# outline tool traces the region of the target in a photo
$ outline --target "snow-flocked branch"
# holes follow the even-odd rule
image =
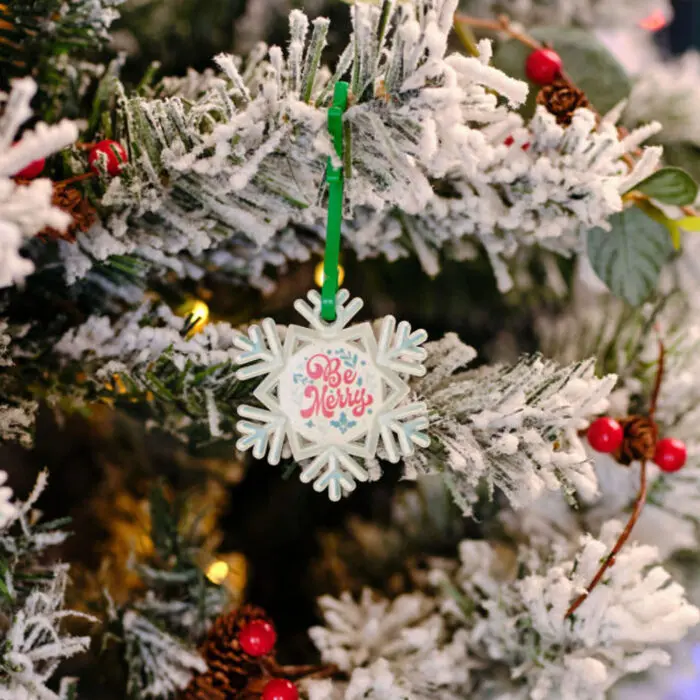
[[[73,611],[63,610],[66,585],[68,581],[67,566],[56,567],[53,578],[46,584],[38,586],[26,599],[22,608],[15,612],[5,642],[5,647],[0,658],[0,665],[3,677],[0,681],[0,697],[4,700],[17,700],[21,698],[41,700],[63,700],[61,696],[49,688],[47,684],[63,660],[86,651],[90,645],[90,636],[77,637],[61,632],[59,627],[65,617],[79,617],[93,621],[92,617]]]
[[[576,434],[589,418],[602,410],[616,377],[595,378],[593,361],[560,366],[536,356],[522,359],[517,365],[466,370],[476,352],[450,333],[443,340],[428,344],[427,375],[410,379],[411,390],[417,401],[426,402],[430,423],[427,431],[433,440],[428,450],[418,450],[404,461],[407,475],[440,472],[464,511],[468,513],[483,482],[491,493],[500,488],[514,505],[524,505],[536,497],[542,489],[577,488],[595,492],[596,487],[591,467]],[[105,382],[119,385],[124,396],[148,397],[166,428],[181,437],[196,427],[210,438],[232,437],[237,407],[251,397],[255,382],[237,380],[235,358],[246,339],[226,323],[211,323],[191,338],[182,337],[184,322],[163,305],[153,308],[149,303],[111,323],[107,317],[93,317],[83,325],[68,332],[55,347],[59,356],[80,362],[98,392],[104,393]]]
[[[0,94],[0,101],[4,102],[2,115],[0,119],[0,288],[10,286],[22,280],[34,270],[33,262],[21,255],[20,251],[25,241],[46,227],[62,230],[71,222],[70,216],[52,204],[53,187],[51,181],[43,178],[27,183],[19,183],[11,178],[32,162],[47,157],[74,142],[77,137],[77,128],[66,120],[52,127],[40,122],[30,131],[25,131],[17,142],[21,126],[31,117],[30,102],[36,91],[36,84],[29,77],[14,82],[10,95]]]
[[[603,700],[608,689],[620,678],[670,661],[663,645],[679,641],[700,619],[700,611],[687,602],[683,590],[658,563],[654,547],[632,545],[621,552],[604,585],[597,588],[572,620],[564,618],[568,606],[587,583],[622,526],[613,521],[605,526],[599,540],[587,535],[578,543],[562,539],[548,540],[543,548],[531,542],[517,552],[502,545],[479,541],[464,541],[460,546],[460,562],[445,561],[434,567],[429,580],[438,587],[388,601],[373,601],[368,592],[357,604],[348,596],[320,599],[326,625],[309,631],[324,659],[337,663],[348,674],[348,682],[311,683],[308,697],[353,700],[364,697],[460,700],[465,697],[481,700],[492,697],[547,700]]]
[[[427,403],[434,414],[428,431],[433,440],[431,449],[418,452],[407,460],[407,468],[418,473],[442,473],[460,506],[468,513],[478,497],[478,487],[484,482],[492,495],[496,487],[504,492],[514,507],[525,506],[545,489],[578,489],[590,494],[597,490],[595,476],[576,431],[586,426],[586,418],[603,410],[617,378],[612,375],[599,379],[594,376],[594,359],[563,366],[536,356],[522,358],[515,366],[496,366],[466,370],[476,353],[449,333],[443,340],[428,345],[428,371],[425,377],[414,381],[411,388]]]
[[[48,548],[61,543],[68,535],[53,524],[40,523],[33,509],[47,482],[46,472],[40,475],[32,492],[25,502],[14,500],[10,487],[0,487],[0,559],[3,576],[0,599],[0,611],[8,623],[0,653],[0,699],[5,700],[63,700],[68,697],[69,681],[62,683],[58,695],[49,684],[62,661],[87,650],[90,644],[89,636],[75,636],[60,629],[65,618],[79,618],[92,622],[95,618],[78,612],[64,609],[66,587],[68,583],[68,566],[58,564],[43,568],[37,564],[37,558]],[[0,485],[6,481],[6,472],[0,472]]]
[[[656,167],[661,151],[649,149],[631,174],[621,157],[654,131],[655,126],[621,140],[611,119],[597,123],[593,113],[581,109],[567,130],[542,108],[527,127],[515,110],[526,98],[527,86],[490,66],[491,46],[486,40],[479,43],[480,56],[445,55],[456,0],[384,4],[390,15],[368,2],[352,7],[353,37],[333,70],[319,63],[329,24],[323,17],[310,22],[297,9],[290,14],[291,40],[286,54],[277,47],[258,46],[245,60],[227,55],[218,56],[219,76],[200,80],[192,96],[192,81],[166,84],[187,86],[187,96],[130,97],[117,85],[119,130],[129,135],[130,165],[121,177],[112,181],[104,197],[104,218],[74,244],[61,243],[69,280],[84,276],[95,260],[133,253],[155,264],[170,266],[185,275],[199,268],[181,258],[185,250],[194,257],[216,249],[216,262],[254,280],[261,270],[244,266],[249,249],[261,246],[267,259],[304,254],[293,240],[301,230],[319,235],[325,220],[325,164],[331,148],[326,129],[326,113],[335,80],[350,74],[353,101],[344,116],[346,187],[344,240],[362,257],[384,254],[391,259],[415,251],[430,274],[437,272],[439,251],[474,236],[484,245],[494,264],[502,290],[511,284],[500,258],[511,256],[522,245],[540,244],[565,255],[580,250],[580,232],[605,223],[610,215],[622,209],[621,193]]]
[[[204,673],[207,669],[206,663],[197,653],[186,647],[183,643],[153,624],[145,617],[129,609],[124,615],[122,622],[125,639],[125,652],[129,675],[127,691],[135,698],[155,698],[170,697],[187,686],[195,672]]]

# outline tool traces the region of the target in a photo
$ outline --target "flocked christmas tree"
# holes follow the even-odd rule
[[[463,700],[601,700],[607,697],[696,697],[687,668],[700,617],[697,575],[700,468],[697,295],[700,283],[696,113],[699,70],[695,55],[667,61],[649,34],[671,18],[666,3],[598,1],[356,0],[352,4],[248,2],[233,13],[231,33],[213,25],[214,3],[80,1],[0,4],[0,461],[0,573],[0,698],[185,698],[189,700]],[[613,26],[645,57],[630,71],[605,46]],[[215,54],[200,63],[199,53],[162,51],[163,67],[145,61],[173,39]],[[282,16],[289,36],[277,37]]]

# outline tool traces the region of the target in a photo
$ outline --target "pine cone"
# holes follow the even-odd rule
[[[632,416],[619,420],[624,432],[623,442],[620,448],[614,455],[616,461],[625,466],[629,465],[634,461],[646,460],[648,461],[653,459],[655,452],[658,431],[655,422],[646,416]]]
[[[200,651],[208,667],[208,672],[195,677],[180,697],[180,700],[234,700],[248,687],[250,679],[261,674],[260,661],[245,653],[239,644],[238,635],[241,629],[253,620],[270,620],[262,609],[252,605],[245,605],[216,619]]]
[[[46,227],[38,235],[54,240],[61,239],[71,242],[76,241],[76,231],[86,232],[97,219],[97,212],[86,197],[81,194],[78,190],[64,187],[59,183],[53,186],[52,204],[72,216],[72,220],[65,231],[59,231],[50,227]]]
[[[563,78],[559,78],[549,85],[544,86],[537,95],[537,104],[545,106],[548,111],[555,116],[558,124],[566,126],[570,125],[575,111],[580,108],[590,107],[590,103],[583,91],[579,89]]]

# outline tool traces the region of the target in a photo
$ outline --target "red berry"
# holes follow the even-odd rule
[[[108,139],[99,142],[90,149],[88,160],[91,170],[97,174],[99,174],[101,170],[97,163],[101,162],[109,175],[114,176],[118,175],[124,166],[128,161],[128,156],[123,146],[118,142]]]
[[[299,692],[295,684],[285,679],[271,679],[266,685],[262,694],[262,700],[298,700],[299,696]]]
[[[679,470],[685,465],[687,457],[687,452],[686,445],[681,440],[670,438],[663,438],[657,442],[654,458],[654,462],[665,472],[674,472]]]
[[[560,75],[563,67],[563,63],[561,58],[553,49],[542,48],[534,51],[528,56],[525,68],[527,77],[533,82],[542,85],[549,85]]]
[[[27,180],[31,180],[37,177],[42,173],[45,166],[45,158],[41,158],[30,163],[21,170],[16,173],[14,177]]]
[[[275,645],[277,639],[277,635],[274,627],[270,622],[263,620],[254,620],[242,628],[238,635],[238,640],[244,652],[251,656],[257,657],[266,655],[271,652]]]
[[[603,453],[611,453],[616,451],[622,444],[624,436],[623,429],[619,422],[609,417],[600,417],[591,424],[588,430],[587,435],[589,443],[594,450]]]

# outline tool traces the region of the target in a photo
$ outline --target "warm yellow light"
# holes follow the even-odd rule
[[[190,313],[190,315],[197,324],[201,323],[202,325],[206,324],[209,317],[209,307],[204,301],[200,300],[195,300],[192,305],[192,310]]]
[[[322,287],[325,278],[324,271],[324,264],[322,260],[315,268],[314,279],[317,286]],[[342,265],[338,265],[338,283],[341,287],[344,281],[345,275],[344,269]]]
[[[190,336],[200,332],[206,326],[210,313],[208,305],[200,299],[190,299],[182,304],[177,311],[178,315],[191,319],[191,327],[188,334]]]
[[[217,560],[210,564],[206,572],[207,577],[213,584],[220,585],[225,581],[229,573],[229,566],[225,561]]]

